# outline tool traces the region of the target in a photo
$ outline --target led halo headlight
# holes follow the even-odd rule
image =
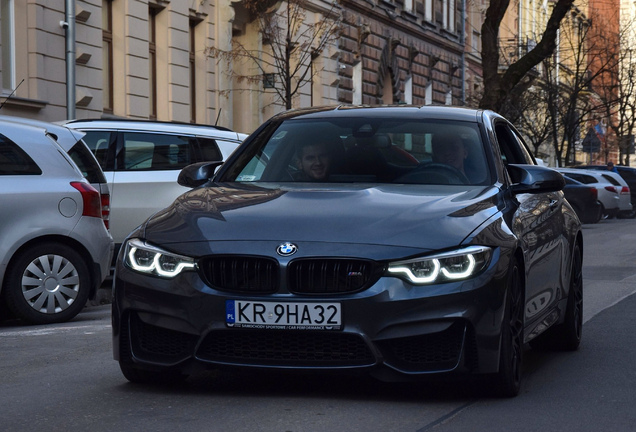
[[[465,248],[429,256],[389,263],[387,271],[389,275],[400,277],[415,285],[422,285],[437,282],[444,282],[467,279],[479,273],[489,264],[492,254],[492,249],[488,247],[476,246],[471,246]]]
[[[140,239],[134,238],[126,242],[126,247],[124,261],[130,268],[138,272],[155,275],[168,278],[173,278],[183,271],[195,269],[195,264],[194,259],[189,257],[168,252],[155,246],[150,245]]]

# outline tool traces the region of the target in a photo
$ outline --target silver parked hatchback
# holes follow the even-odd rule
[[[99,168],[81,140],[82,134],[73,131],[74,143],[62,128],[57,125],[2,116],[0,120],[0,266],[0,298],[10,312],[27,322],[37,324],[67,321],[78,314],[108,274],[113,248],[113,241],[107,229],[102,208],[102,194],[86,180],[94,176],[101,189]],[[74,159],[78,160],[83,169],[79,168]]]

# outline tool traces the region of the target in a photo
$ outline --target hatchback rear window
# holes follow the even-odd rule
[[[16,144],[4,136],[0,134],[0,175],[41,175],[42,171],[29,155]]]
[[[93,155],[84,142],[80,139],[68,152],[68,154],[78,167],[85,178],[91,183],[106,183],[105,177],[99,165]]]

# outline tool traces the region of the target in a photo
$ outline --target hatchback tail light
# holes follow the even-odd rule
[[[590,192],[592,196],[595,201],[598,200],[598,192],[597,188],[593,187],[591,187],[590,190]]]
[[[630,189],[629,187],[625,186],[623,186],[620,193],[623,194],[631,194]]]
[[[618,193],[617,189],[613,186],[606,186],[605,188],[606,190],[611,192],[614,193]]]
[[[86,216],[102,218],[102,213],[100,193],[92,186],[90,184],[82,182],[71,182],[70,184],[81,193],[83,204],[83,210],[82,215]]]
[[[101,194],[101,213],[104,224],[107,229],[109,229],[110,207],[110,195],[108,194]]]

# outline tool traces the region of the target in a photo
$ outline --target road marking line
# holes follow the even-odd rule
[[[112,328],[110,324],[101,324],[99,325],[69,326],[61,327],[50,326],[43,328],[28,330],[7,330],[9,331],[0,330],[0,337],[32,336],[44,336],[59,333],[69,333],[75,331],[83,331],[87,334],[91,334],[95,332],[108,330],[109,332]]]

